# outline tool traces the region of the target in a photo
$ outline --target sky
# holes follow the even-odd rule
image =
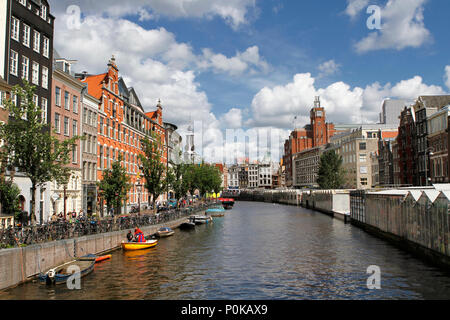
[[[183,136],[190,122],[195,124],[197,150],[207,161],[230,162],[239,157],[280,159],[283,142],[294,127],[302,127],[309,122],[309,112],[316,96],[320,96],[328,121],[341,124],[377,122],[383,100],[387,98],[413,100],[420,95],[450,93],[450,43],[448,39],[450,2],[441,0],[333,0],[305,1],[261,0],[78,0],[50,0],[51,12],[56,17],[54,46],[61,56],[79,61],[74,67],[77,72],[86,71],[93,74],[105,72],[108,61],[114,53],[120,72],[128,86],[135,88],[146,111],[154,110],[158,100],[162,101],[165,121],[177,124]]]

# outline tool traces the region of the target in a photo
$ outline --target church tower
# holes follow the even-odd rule
[[[316,96],[315,98],[314,105],[310,113],[311,125],[313,136],[313,148],[324,144],[328,142],[327,133],[327,128],[325,115],[325,111],[323,107],[321,107],[320,101],[320,97]]]

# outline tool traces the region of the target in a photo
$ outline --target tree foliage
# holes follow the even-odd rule
[[[130,180],[125,168],[121,166],[122,157],[119,157],[118,161],[112,163],[111,169],[104,169],[103,174],[101,181],[97,182],[100,191],[102,196],[106,202],[108,211],[114,206],[116,213],[119,213],[121,208],[122,202],[127,200],[127,195],[128,191],[131,187]]]
[[[0,125],[0,138],[4,141],[5,145],[1,152],[1,158],[31,180],[31,216],[32,224],[35,220],[35,197],[36,189],[47,182],[55,180],[60,181],[66,180],[70,174],[70,170],[67,166],[70,161],[70,155],[80,137],[76,136],[62,141],[58,140],[54,134],[52,134],[51,125],[43,121],[43,110],[33,102],[35,87],[24,81],[23,87],[15,85],[11,93],[16,96],[19,103],[15,104],[10,99],[5,102],[5,106],[9,113],[9,119],[8,123]]]
[[[2,208],[2,213],[15,216],[17,218],[20,212],[19,205],[19,201],[20,191],[19,187],[10,180],[5,180],[3,177],[1,182],[0,180],[0,201]]]
[[[164,152],[164,146],[160,137],[156,134],[152,134],[152,139],[147,137],[141,140],[141,144],[143,153],[138,156],[141,163],[141,167],[144,180],[144,186],[153,197],[152,201],[154,205],[157,198],[167,190],[167,186],[170,179],[166,173],[167,169],[166,165],[162,160],[162,156]]]
[[[321,189],[339,189],[343,187],[344,181],[344,171],[342,167],[342,157],[336,154],[335,150],[330,150],[323,153],[320,159],[318,177],[317,181]]]

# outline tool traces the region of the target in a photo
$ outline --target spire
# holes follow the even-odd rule
[[[161,100],[159,98],[158,101],[157,108],[162,110]]]

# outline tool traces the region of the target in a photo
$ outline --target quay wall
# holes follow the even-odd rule
[[[318,211],[352,224],[405,250],[410,252],[418,257],[450,270],[450,191],[439,191],[435,189],[405,189],[396,190],[380,190],[376,191],[354,190],[242,190],[238,200],[270,202],[300,206]]]
[[[0,290],[15,286],[32,279],[41,272],[44,272],[51,268],[64,263],[70,261],[75,257],[79,257],[88,254],[103,254],[120,248],[122,241],[126,239],[126,235],[129,230],[97,234],[71,239],[54,241],[46,243],[28,246],[19,248],[5,249],[0,250]],[[144,234],[153,234],[162,226],[166,226],[174,229],[186,221],[186,217],[182,218],[159,225],[140,227]]]

